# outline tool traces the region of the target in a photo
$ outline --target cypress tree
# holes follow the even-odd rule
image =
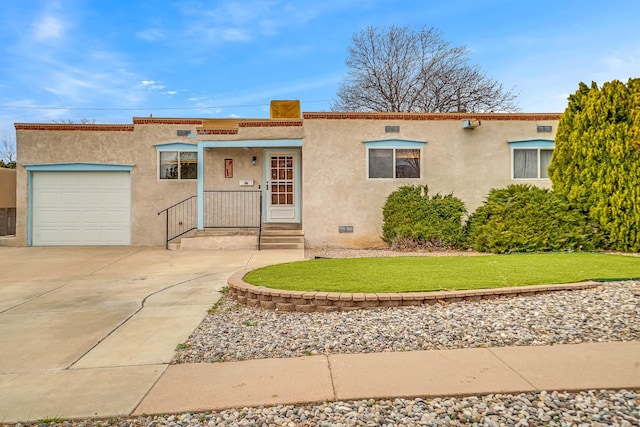
[[[570,95],[568,105],[559,122],[554,151],[549,169],[554,191],[566,197],[568,201],[587,215],[598,225],[607,238],[609,249],[624,251],[640,251],[640,79],[629,79],[627,84],[617,81],[607,82],[600,88],[594,83],[589,87],[581,82],[575,94]]]

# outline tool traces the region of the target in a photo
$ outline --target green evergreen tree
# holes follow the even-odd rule
[[[629,79],[627,85],[617,80],[605,84],[600,88],[594,83],[589,87],[581,82],[576,93],[570,96],[568,105],[559,122],[554,152],[549,169],[549,174],[555,191],[567,198],[569,202],[588,215],[607,237],[609,249],[624,251],[640,251],[640,79]]]

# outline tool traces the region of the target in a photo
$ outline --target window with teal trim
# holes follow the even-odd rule
[[[159,178],[162,180],[193,180],[197,179],[198,153],[190,151],[159,151]]]
[[[553,149],[533,148],[513,148],[513,179],[549,179],[548,173],[547,169],[548,169],[553,151]]]
[[[368,178],[372,179],[393,178],[401,179],[412,178],[420,178],[421,168],[420,169],[421,150],[410,148],[368,148]]]

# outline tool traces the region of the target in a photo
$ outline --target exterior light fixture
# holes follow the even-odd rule
[[[463,128],[466,129],[475,129],[475,128],[480,126],[481,125],[481,121],[478,119],[470,119],[468,120],[464,120],[463,123]]]
[[[480,126],[480,120],[476,119],[471,119],[469,120],[464,120],[462,123],[462,128],[465,129],[474,129]]]
[[[255,166],[257,162],[257,160],[256,156],[253,156],[252,159],[252,165],[254,165]]]

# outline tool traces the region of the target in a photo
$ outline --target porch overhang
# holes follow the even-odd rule
[[[198,229],[203,231],[204,227],[204,150],[210,148],[297,148],[302,146],[302,138],[295,139],[248,140],[198,140],[197,145],[198,158],[197,179],[198,211]]]
[[[214,140],[198,140],[198,147],[207,148],[249,148],[262,147],[266,148],[293,147],[302,147],[302,139],[274,139],[272,140],[230,140],[226,141]]]

